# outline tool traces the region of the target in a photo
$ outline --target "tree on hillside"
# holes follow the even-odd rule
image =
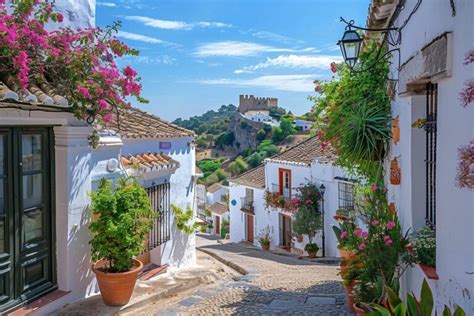
[[[233,176],[243,173],[244,171],[248,169],[248,164],[244,161],[242,157],[237,157],[229,166],[229,170]]]
[[[285,137],[284,137],[282,129],[279,127],[274,126],[272,129],[272,141],[275,143],[279,143],[284,140]]]
[[[296,130],[291,119],[287,118],[282,118],[280,121],[280,127],[282,131],[283,135],[283,139],[290,135],[292,135],[296,133]]]
[[[263,159],[264,159],[260,153],[256,152],[255,152],[249,156],[246,161],[252,168],[256,167],[262,163]]]

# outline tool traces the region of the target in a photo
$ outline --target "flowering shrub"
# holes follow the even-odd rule
[[[285,205],[285,200],[283,196],[277,192],[275,192],[265,191],[264,200],[265,198],[265,205],[268,209],[268,207],[279,208],[283,208]]]
[[[113,59],[127,55],[137,55],[138,51],[132,49],[117,39],[114,35],[118,30],[118,23],[104,29],[98,28],[93,28],[74,31],[68,27],[60,27],[56,30],[50,32],[45,29],[45,23],[52,21],[60,24],[64,17],[59,13],[55,12],[51,4],[37,0],[23,0],[14,5],[12,13],[8,13],[4,0],[0,0],[0,45],[2,53],[1,73],[13,75],[13,90],[20,94],[26,94],[28,89],[35,85],[47,84],[54,87],[58,94],[64,96],[71,102],[72,108],[76,117],[90,121],[96,118],[103,123],[110,121],[113,111],[122,108],[127,108],[131,104],[125,99],[131,95],[141,102],[148,102],[140,96],[141,88],[137,72],[128,66],[121,70]]]
[[[456,183],[459,188],[467,188],[474,189],[474,140],[472,140],[469,145],[462,146],[458,150],[458,154],[459,162],[457,170],[457,175],[456,179],[457,183]]]
[[[317,135],[324,150],[329,146],[335,150],[338,155],[338,164],[360,176],[375,182],[377,172],[386,152],[385,148],[390,138],[390,100],[387,94],[386,85],[386,79],[388,72],[388,66],[386,61],[380,61],[367,71],[359,72],[354,72],[345,64],[331,64],[331,70],[336,76],[335,80],[323,82],[317,81],[315,88],[321,95],[311,98],[314,103],[314,113],[318,130]],[[361,64],[372,65],[377,58],[377,49],[374,43],[365,51],[361,53],[360,58]]]
[[[299,207],[304,206],[309,208],[315,212],[319,212],[320,205],[321,195],[318,188],[316,184],[312,183],[308,183],[296,188],[297,193],[293,203]]]

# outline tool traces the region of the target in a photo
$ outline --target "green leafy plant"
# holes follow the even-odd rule
[[[434,308],[434,301],[432,292],[426,280],[423,280],[420,296],[419,300],[412,294],[408,294],[407,297],[406,303],[402,302],[396,291],[386,285],[385,285],[388,301],[388,305],[372,304],[364,306],[369,311],[366,315],[371,316],[431,316]],[[466,314],[460,306],[455,307],[454,313],[452,313],[449,307],[444,305],[443,316],[465,316]]]
[[[261,232],[259,235],[258,240],[261,245],[270,245],[271,241],[270,227],[268,226],[266,226]]]
[[[131,269],[133,265],[132,261],[133,257],[138,255],[143,248],[145,235],[149,232],[152,227],[152,221],[153,213],[147,193],[141,185],[131,178],[119,180],[117,187],[113,187],[112,182],[105,179],[101,179],[98,189],[90,195],[92,201],[91,208],[93,215],[98,218],[90,224],[89,228],[92,234],[92,238],[90,242],[91,247],[92,259],[95,261],[102,259],[107,261],[104,269],[107,272],[125,272]]]
[[[415,233],[412,239],[410,239],[410,243],[413,248],[413,258],[416,263],[420,263],[432,267],[436,267],[436,235],[435,230],[430,227],[423,227]]]
[[[390,138],[390,100],[386,90],[387,85],[388,65],[387,61],[383,60],[376,63],[379,51],[375,43],[371,43],[360,55],[360,64],[375,65],[366,71],[360,72],[351,70],[347,65],[343,64],[334,67],[335,79],[327,82],[316,82],[317,90],[321,95],[309,98],[315,103],[313,112],[315,116],[318,135],[323,147],[330,146],[338,152],[338,164],[354,174],[365,178],[372,182],[376,180],[379,175],[385,153],[385,148]]]
[[[309,244],[313,244],[313,240],[316,234],[322,227],[322,214],[315,211],[312,207],[304,205],[299,207],[299,209],[294,216],[292,222],[292,229],[294,233],[304,235],[308,235],[309,240]]]
[[[319,248],[319,246],[315,243],[308,243],[307,245],[306,243],[304,250],[308,252],[314,252],[314,253],[318,252]]]
[[[205,210],[204,212],[207,217],[211,217],[212,216],[212,212],[209,210]]]
[[[171,205],[174,215],[176,221],[176,225],[179,231],[189,234],[193,233],[198,227],[199,225],[197,222],[189,223],[193,220],[194,216],[194,211],[188,206],[186,210],[184,210],[181,208],[175,205]]]

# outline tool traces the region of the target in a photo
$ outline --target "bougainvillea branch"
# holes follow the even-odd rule
[[[53,88],[56,93],[68,99],[76,116],[81,119],[95,118],[101,123],[108,123],[114,110],[130,107],[127,97],[133,96],[140,102],[148,102],[140,96],[142,88],[137,72],[128,66],[122,69],[117,66],[114,59],[129,55],[137,55],[138,51],[130,48],[115,37],[120,24],[116,23],[104,29],[94,28],[75,30],[60,25],[63,18],[50,4],[36,0],[22,0],[17,2],[9,14],[3,0],[0,0],[0,74],[2,80],[9,83],[10,88],[20,94],[30,94],[29,90],[35,86],[47,85]],[[58,29],[50,32],[43,26],[50,21],[58,23]]]
[[[458,149],[458,155],[459,161],[457,170],[456,185],[460,188],[467,188],[474,189],[474,139],[468,145],[462,146]]]

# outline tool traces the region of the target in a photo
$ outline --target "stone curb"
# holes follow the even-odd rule
[[[244,275],[248,275],[249,273],[247,270],[236,264],[232,262],[221,257],[215,253],[202,247],[197,247],[196,249],[205,253],[229,267],[241,274]]]
[[[135,311],[140,308],[147,306],[152,303],[160,299],[164,299],[174,295],[180,292],[186,291],[193,288],[198,286],[204,283],[211,283],[215,281],[216,277],[212,273],[206,277],[200,277],[192,279],[188,281],[184,281],[172,287],[162,291],[155,294],[150,295],[145,298],[131,304],[120,310],[120,313],[124,313],[128,312]],[[215,279],[210,282],[209,277]]]

